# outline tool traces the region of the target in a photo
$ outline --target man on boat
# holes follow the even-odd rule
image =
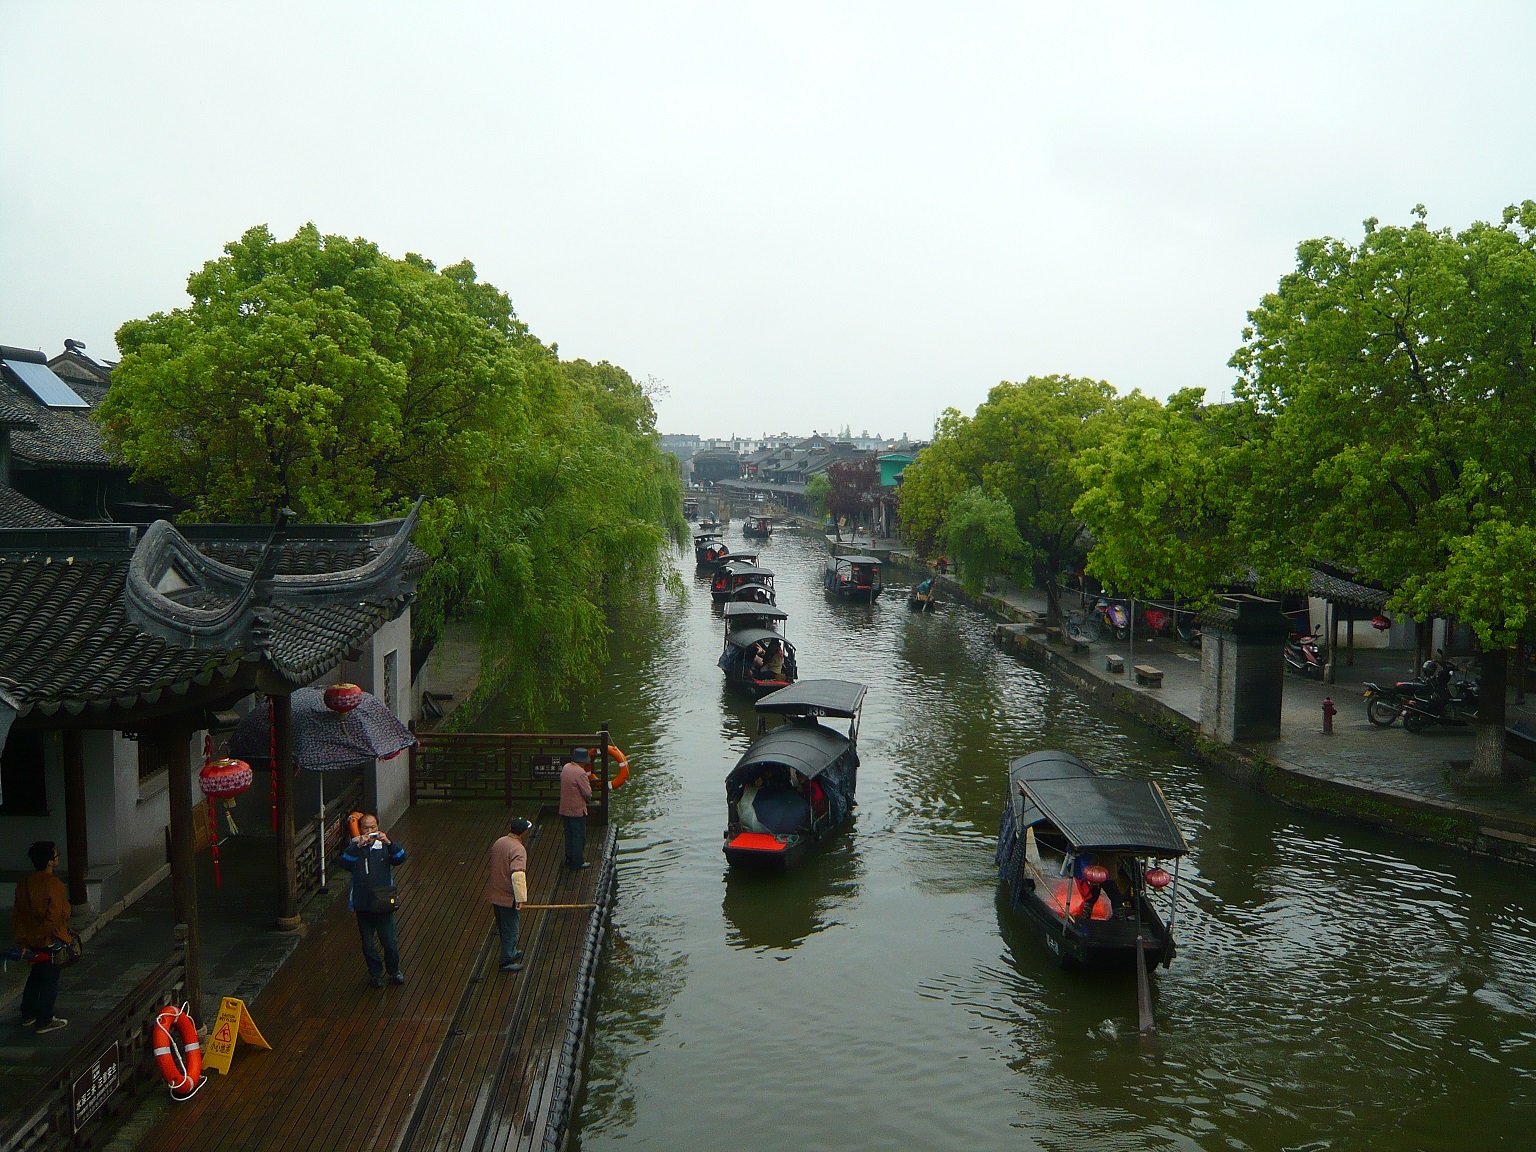
[[[526,838],[533,826],[526,818],[516,817],[510,821],[507,833],[493,843],[490,855],[490,874],[486,891],[497,925],[501,950],[499,969],[504,972],[522,971],[524,954],[517,946],[519,931],[519,907],[528,901],[526,873],[528,862]]]
[[[559,811],[564,825],[565,839],[565,864],[567,868],[582,870],[591,866],[584,858],[587,805],[593,795],[589,778],[590,752],[585,748],[575,748],[561,770]]]

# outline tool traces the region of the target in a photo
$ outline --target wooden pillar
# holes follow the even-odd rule
[[[164,758],[168,770],[173,916],[179,936],[184,935],[186,964],[186,998],[195,1021],[201,1024],[201,983],[195,852],[196,841],[193,820],[191,759],[189,750],[190,732],[180,727],[165,727],[155,733],[154,752]]]
[[[1347,664],[1350,668],[1354,666],[1354,628],[1355,620],[1353,612],[1346,623],[1347,639]]]
[[[293,752],[291,701],[290,695],[285,692],[272,695],[276,751],[276,760],[272,766],[277,784],[277,845],[278,893],[277,926],[280,931],[296,931],[301,923],[298,906],[296,867],[296,835],[294,805]]]
[[[88,850],[85,771],[82,729],[65,729],[63,733],[63,760],[65,791],[65,811],[69,901],[73,908],[79,909],[88,903],[87,884]]]

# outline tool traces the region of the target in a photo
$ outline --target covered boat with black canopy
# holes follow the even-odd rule
[[[883,590],[880,559],[865,555],[848,556],[832,556],[828,558],[824,574],[824,588],[827,593],[845,599],[873,603]]]
[[[847,821],[855,804],[858,765],[857,732],[866,687],[859,683],[836,680],[811,680],[782,689],[757,701],[759,717],[782,716],[786,722],[759,735],[726,778],[728,822],[722,847],[730,865],[783,870],[800,860],[812,845],[830,835]],[[828,719],[848,721],[847,733],[821,721]]]
[[[729,555],[729,549],[718,531],[711,530],[698,532],[694,537],[694,544],[696,563],[700,568],[713,568]]]
[[[728,682],[760,696],[786,687],[798,678],[794,647],[777,629],[789,615],[775,605],[733,601],[723,606],[725,621],[725,642],[718,663],[724,672]]]
[[[773,532],[773,522],[770,517],[754,514],[747,516],[743,526],[743,535],[748,538],[767,539],[771,537]]]
[[[1176,862],[1190,851],[1156,782],[1100,776],[1077,757],[1063,751],[1043,751],[1014,760],[1009,767],[1009,787],[995,860],[1013,907],[1025,913],[1040,928],[1046,945],[1064,966],[1095,967],[1133,966],[1140,950],[1147,968],[1170,964],[1176,951],[1172,930],[1177,891]],[[1168,888],[1166,924],[1154,905],[1153,895]],[[1173,875],[1158,865],[1160,860],[1176,861]]]
[[[711,583],[711,596],[715,602],[742,601],[771,604],[776,600],[774,589],[775,573],[769,569],[758,567],[754,562],[742,559],[730,558],[718,565]]]

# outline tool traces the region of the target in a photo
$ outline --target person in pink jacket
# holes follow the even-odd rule
[[[524,954],[517,946],[519,931],[519,909],[527,900],[527,878],[528,856],[526,846],[526,838],[533,826],[526,818],[514,817],[509,823],[507,833],[493,843],[490,854],[490,872],[485,894],[492,906],[500,939],[500,971],[517,972],[524,968]]]
[[[593,795],[589,776],[590,754],[586,748],[575,748],[562,768],[560,778],[560,798],[559,811],[564,825],[566,855],[565,866],[572,869],[585,869],[591,866],[584,858],[587,805]]]

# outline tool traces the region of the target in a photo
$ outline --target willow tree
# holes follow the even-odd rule
[[[438,559],[424,579],[416,620],[418,635],[434,632],[446,617],[476,611],[484,626],[485,685],[509,685],[530,712],[592,674],[606,648],[606,611],[614,590],[627,582],[648,583],[660,563],[660,542],[682,531],[677,473],[660,451],[649,398],[622,369],[579,361],[566,364],[526,329],[503,291],[479,281],[468,261],[440,269],[417,255],[393,260],[367,240],[322,235],[308,224],[286,241],[254,227],[188,279],[189,305],[122,325],[116,340],[124,356],[97,417],[137,475],[163,482],[187,507],[188,518],[266,522],[285,506],[309,521],[363,521],[400,513],[420,494],[430,498],[417,541]]]
[[[975,487],[1011,507],[1020,543],[1018,561],[1047,594],[1052,617],[1060,616],[1060,581],[1082,551],[1083,521],[1074,508],[1084,489],[1071,463],[1079,454],[1102,443],[1108,429],[1116,391],[1106,382],[1056,375],[998,384],[971,418],[949,408],[941,417],[933,441],[903,473],[899,511],[905,531],[922,548],[932,548],[963,495]]]
[[[1499,224],[1478,223],[1459,233],[1429,228],[1421,205],[1410,227],[1382,227],[1370,219],[1358,245],[1327,237],[1299,245],[1296,269],[1254,310],[1233,364],[1242,375],[1237,395],[1254,405],[1261,437],[1250,455],[1251,481],[1238,515],[1257,567],[1270,582],[1296,582],[1311,559],[1329,559],[1395,590],[1393,605],[1416,616],[1451,615],[1474,629],[1482,649],[1483,693],[1473,775],[1489,779],[1501,773],[1507,645],[1522,635],[1536,606],[1536,589],[1527,575],[1536,564],[1536,456],[1531,431],[1536,415],[1536,202],[1507,209]]]

